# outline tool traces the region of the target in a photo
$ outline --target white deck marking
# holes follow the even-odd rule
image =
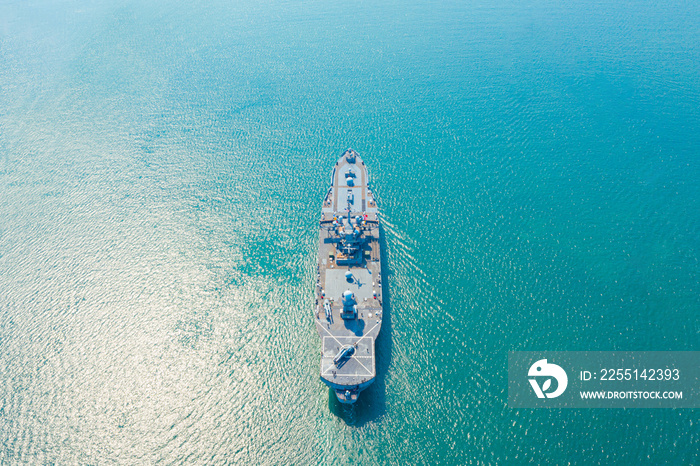
[[[363,364],[358,360],[360,359],[355,358],[358,364],[359,364],[366,370],[369,375],[371,375],[371,371]]]
[[[320,326],[319,327],[322,329],[332,338],[342,347],[343,345],[337,340],[333,334],[332,334],[325,328],[320,324],[318,320],[317,321],[316,323]]]
[[[354,360],[361,366],[365,369],[366,373],[349,373],[335,374],[336,377],[348,377],[369,376],[373,376],[372,371],[359,360],[360,358],[374,360],[374,352],[371,356],[356,356],[354,355],[349,358]],[[322,376],[328,376],[332,375],[332,373],[336,366],[333,364],[326,370],[321,373]],[[338,341],[339,340],[332,335],[329,335],[329,337],[324,337],[324,343],[323,347],[325,348],[325,338],[331,338],[342,347],[344,345]],[[354,338],[351,336],[343,336],[342,338]],[[365,337],[364,335],[354,343],[356,343]],[[372,345],[374,345],[374,339],[372,339]],[[375,346],[372,346],[373,351]]]

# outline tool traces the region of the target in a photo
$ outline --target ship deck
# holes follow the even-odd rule
[[[363,388],[371,383],[376,375],[375,348],[374,342],[380,332],[382,320],[382,284],[380,254],[378,211],[369,186],[366,167],[354,150],[355,163],[348,162],[345,152],[334,168],[332,183],[323,205],[320,229],[315,319],[317,330],[322,340],[321,377],[328,385],[336,389],[353,388]],[[338,265],[337,261],[340,255],[335,242],[329,242],[335,235],[333,220],[342,216],[361,216],[365,221],[361,234],[366,240],[360,263],[352,265]],[[347,321],[341,317],[343,306],[342,294],[349,289],[354,293],[358,317]],[[335,359],[342,349],[354,345],[355,353],[337,363]],[[331,317],[327,318],[323,300],[328,300],[331,308]],[[352,170],[354,174],[352,185],[348,185],[346,173]],[[345,279],[348,271],[352,273],[351,280]],[[352,193],[353,202],[348,200],[348,192]]]

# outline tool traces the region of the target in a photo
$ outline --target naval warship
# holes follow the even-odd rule
[[[348,148],[336,163],[332,172],[330,186],[323,202],[320,226],[316,295],[315,323],[322,342],[320,376],[322,381],[334,390],[340,403],[355,403],[360,392],[371,384],[376,377],[375,342],[382,326],[382,273],[379,237],[379,212],[370,186],[366,165],[354,150]]]

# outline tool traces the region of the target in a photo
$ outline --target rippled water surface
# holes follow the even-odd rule
[[[168,463],[307,464],[650,463],[698,463],[700,422],[697,410],[516,410],[507,408],[506,360],[509,350],[700,350],[700,131],[700,8],[698,2],[417,1],[201,2],[7,1],[0,7],[0,463]],[[312,321],[318,213],[333,162],[350,145],[365,158],[384,217],[390,310],[379,342],[379,377],[354,407],[341,407],[318,378],[320,341]]]

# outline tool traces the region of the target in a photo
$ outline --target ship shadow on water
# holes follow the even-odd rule
[[[344,404],[339,402],[333,389],[329,388],[329,411],[350,426],[361,427],[368,423],[378,421],[386,414],[386,378],[391,361],[392,345],[392,334],[391,317],[392,313],[390,292],[388,284],[394,272],[388,264],[387,255],[387,246],[383,227],[380,223],[380,244],[382,268],[382,292],[383,296],[382,309],[383,318],[381,331],[375,343],[377,374],[374,382],[367,388],[361,392],[358,401],[353,404]]]

